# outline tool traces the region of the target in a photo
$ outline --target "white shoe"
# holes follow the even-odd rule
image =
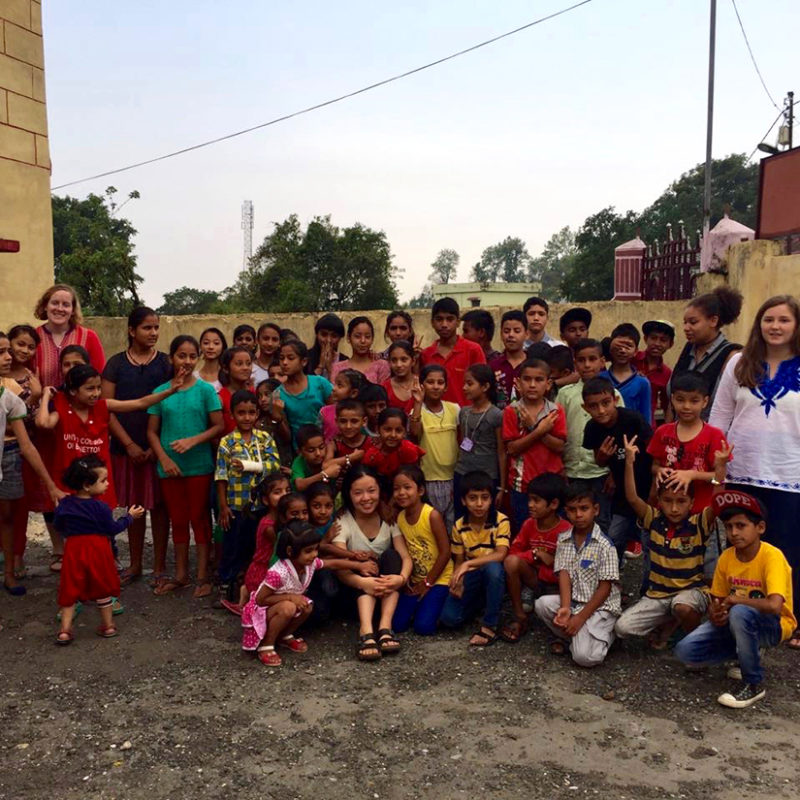
[[[764,697],[766,693],[761,684],[757,685],[744,683],[737,689],[732,692],[725,692],[717,698],[718,702],[724,706],[731,708],[744,708],[748,707]]]
[[[527,614],[533,613],[534,608],[534,597],[533,590],[528,587],[523,587],[521,594],[521,599],[523,611]]]

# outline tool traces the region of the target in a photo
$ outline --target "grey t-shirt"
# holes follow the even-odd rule
[[[492,404],[485,412],[475,412],[469,407],[462,407],[459,414],[459,428],[463,446],[459,450],[455,472],[461,475],[471,471],[484,471],[494,480],[499,479],[497,443],[497,430],[502,427],[503,412]],[[472,440],[472,448],[468,451],[463,448],[464,439]]]

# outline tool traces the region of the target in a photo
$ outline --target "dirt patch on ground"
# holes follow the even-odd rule
[[[500,643],[482,652],[468,649],[464,635],[446,634],[427,640],[407,634],[401,655],[372,665],[355,661],[356,625],[340,622],[310,634],[308,655],[286,654],[284,667],[271,671],[240,652],[238,619],[189,595],[155,598],[142,581],[124,591],[125,614],[118,618],[121,637],[104,641],[95,636],[96,610],[87,608],[77,620],[75,644],[61,650],[54,645],[56,577],[33,577],[26,598],[0,597],[2,664],[0,798],[160,800],[164,798],[232,798],[341,800],[345,798],[458,798],[482,795],[494,798],[713,798],[718,800],[797,798],[795,753],[800,737],[800,676],[798,656],[782,647],[768,654],[768,695],[760,704],[738,713],[717,705],[714,698],[730,684],[722,670],[688,673],[668,655],[651,653],[639,642],[616,647],[603,667],[589,672],[548,654],[540,627],[515,646]],[[46,565],[46,548],[34,542],[28,563]],[[625,577],[634,586],[637,564],[628,564]]]

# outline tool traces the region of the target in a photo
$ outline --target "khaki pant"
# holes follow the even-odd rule
[[[625,610],[616,623],[615,632],[621,638],[632,636],[645,636],[673,617],[673,609],[676,604],[686,605],[701,614],[705,613],[708,602],[707,595],[699,589],[689,589],[667,598],[654,598],[644,597],[634,605]]]

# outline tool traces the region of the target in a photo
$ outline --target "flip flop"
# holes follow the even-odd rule
[[[148,586],[153,589],[154,589],[161,583],[166,580],[170,577],[168,573],[157,573],[153,572],[150,576],[148,580]]]
[[[800,650],[800,629],[797,629],[792,635],[785,645],[791,649],[796,650]]]
[[[188,581],[182,582],[173,577],[168,577],[157,584],[152,593],[157,596],[163,596],[171,593],[180,591],[188,586],[190,582]]]
[[[54,554],[51,556],[49,568],[51,572],[57,573],[61,571],[63,560],[63,555],[58,555]]]
[[[193,594],[193,599],[200,599],[211,596],[213,590],[213,582],[209,579],[205,579],[196,582]]]
[[[141,580],[143,574],[139,573],[133,573],[126,569],[121,572],[119,577],[121,587],[125,587],[130,585],[135,582]]]

